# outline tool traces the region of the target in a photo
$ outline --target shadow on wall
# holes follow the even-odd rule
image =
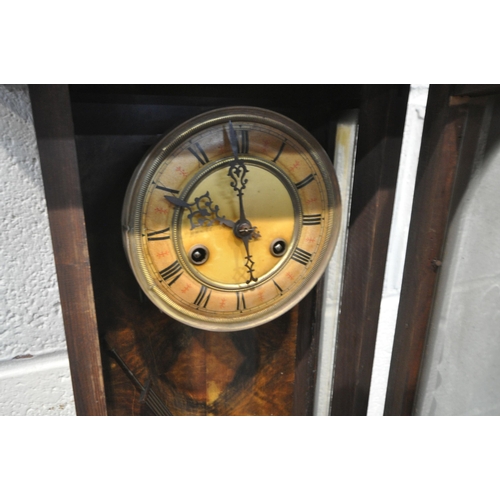
[[[500,321],[500,227],[498,221],[500,210],[500,198],[497,193],[500,179],[500,97],[492,97],[480,111],[481,129],[473,159],[465,172],[460,172],[461,178],[448,233],[442,268],[429,335],[428,345],[422,372],[416,409],[417,415],[500,415],[500,337],[497,332]]]

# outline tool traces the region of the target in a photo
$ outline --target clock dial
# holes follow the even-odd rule
[[[340,214],[340,198],[332,165],[324,151],[310,134],[294,122],[276,113],[255,108],[227,108],[203,114],[185,123],[164,137],[139,165],[130,183],[123,209],[124,242],[128,258],[137,280],[148,297],[164,312],[185,323],[205,330],[234,331],[256,326],[277,317],[302,299],[321,276],[333,251],[338,233]]]

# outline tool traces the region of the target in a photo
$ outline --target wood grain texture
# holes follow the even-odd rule
[[[319,353],[319,340],[321,328],[322,308],[322,299],[324,291],[324,279],[322,278],[315,287],[300,303],[298,307],[298,317],[295,364],[293,407],[292,414],[298,416],[308,416],[313,415],[317,369]]]
[[[468,98],[450,97],[453,87],[444,85],[430,85],[429,95],[418,168],[401,294],[385,408],[385,415],[412,415],[416,390],[440,263],[442,259],[443,248],[455,181],[464,125],[467,116]]]
[[[92,263],[100,329],[110,347],[114,348],[143,385],[150,381],[152,388],[173,415],[291,415],[294,411],[294,390],[296,378],[296,361],[299,307],[270,323],[254,329],[231,333],[209,332],[188,327],[160,312],[141,292],[125,259],[121,245],[120,225],[111,228],[103,223],[89,229],[95,249],[91,245]],[[104,356],[104,364],[108,412],[112,415],[150,415],[148,408],[139,403],[140,393],[126,377],[112,357]],[[306,400],[310,393],[306,389],[299,397]],[[297,411],[306,411],[303,404]],[[310,357],[311,353],[304,353],[304,357]],[[101,243],[105,238],[106,246]]]
[[[331,415],[366,415],[374,354],[390,229],[409,89],[409,85],[366,85],[363,91],[359,119],[359,129],[346,260],[341,309],[338,327],[336,361],[331,408]]]
[[[62,308],[75,401],[77,415],[106,415],[106,409],[97,326],[84,219],[68,89],[63,85],[30,85],[30,94],[43,178]]]
[[[183,325],[156,311],[151,311],[148,322],[139,311],[131,326],[116,329],[108,328],[106,339],[119,351],[121,356],[143,384],[150,379],[152,387],[173,415],[288,415],[292,413],[295,360],[295,318],[293,313],[270,324],[267,328],[231,333],[221,333],[198,330]],[[111,358],[107,370],[106,384],[109,413],[113,415],[138,415],[149,414],[148,409],[139,403],[139,393],[133,385],[127,382]],[[126,318],[132,318],[129,310],[123,311],[122,322],[129,324]]]
[[[221,333],[198,330],[179,323],[161,312],[141,294],[131,273],[120,259],[113,258],[112,252],[101,252],[102,261],[94,259],[95,287],[107,295],[106,305],[99,318],[100,326],[110,347],[114,348],[143,385],[150,381],[153,389],[173,415],[290,415],[293,410],[296,342],[298,317],[297,309],[262,327],[234,333]],[[109,415],[151,415],[147,407],[139,403],[140,393],[126,377],[112,357],[104,357],[107,402]]]
[[[473,97],[480,96],[489,95],[497,93],[500,93],[500,85],[484,84],[454,84],[450,90],[451,95],[457,95]]]

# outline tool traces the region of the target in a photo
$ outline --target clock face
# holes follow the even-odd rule
[[[224,108],[204,114],[190,120],[163,137],[137,168],[129,185],[123,209],[123,233],[126,252],[133,271],[145,294],[163,311],[176,319],[194,327],[215,331],[236,331],[256,326],[279,316],[303,298],[321,277],[335,247],[340,219],[340,197],[333,167],[324,150],[308,132],[291,120],[276,113],[256,108]]]

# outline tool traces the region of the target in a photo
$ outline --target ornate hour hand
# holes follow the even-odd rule
[[[170,202],[175,205],[189,210],[188,218],[191,224],[191,230],[205,225],[208,226],[213,225],[212,217],[220,223],[234,229],[235,225],[233,221],[227,219],[223,216],[219,216],[219,205],[214,205],[207,190],[207,193],[199,197],[195,198],[194,202],[190,204],[183,200],[178,198],[166,195],[164,197]]]

